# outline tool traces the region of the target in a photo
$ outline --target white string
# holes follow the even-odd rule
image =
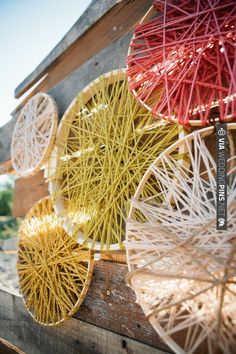
[[[43,93],[39,93],[30,100],[23,109],[15,125],[12,139],[11,154],[12,162],[15,170],[19,175],[26,176],[38,171],[50,154],[52,145],[55,137],[57,125],[57,110],[54,102],[51,97]]]
[[[174,156],[175,150],[162,153],[156,162],[150,167],[151,175],[147,180],[140,195],[132,199],[133,216],[127,221],[126,234],[126,244],[129,268],[128,280],[131,286],[136,292],[137,300],[154,327],[167,343],[178,353],[193,353],[204,340],[210,354],[214,352],[216,344],[226,353],[232,353],[236,346],[236,324],[235,320],[236,300],[236,156],[231,156],[228,161],[230,168],[228,191],[228,231],[216,231],[216,168],[215,155],[211,152],[212,148],[207,143],[208,137],[204,137],[204,130],[193,132],[191,140],[185,139],[187,154],[190,161],[190,165],[181,165]],[[145,192],[149,183],[154,180],[159,191],[154,197]]]

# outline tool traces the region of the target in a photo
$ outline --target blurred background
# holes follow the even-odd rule
[[[0,285],[11,290],[16,290],[18,289],[16,269],[16,255],[15,253],[17,245],[17,234],[21,219],[12,217],[13,194],[13,190],[14,186],[15,176],[0,175]]]

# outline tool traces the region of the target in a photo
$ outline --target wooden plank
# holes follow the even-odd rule
[[[127,263],[126,256],[126,252],[124,251],[120,251],[104,252],[105,251],[101,252],[100,256],[102,260],[111,261],[122,263]]]
[[[9,341],[25,352],[31,354],[50,354],[54,353],[63,354],[83,354],[87,353],[100,354],[144,354],[164,354],[166,352],[147,345],[123,336],[74,318],[56,327],[47,327],[41,326],[34,322],[24,308],[20,297],[15,296],[0,289],[0,336]]]
[[[125,68],[125,61],[128,49],[132,34],[128,33],[112,43],[107,47],[83,64],[77,69],[57,84],[51,89],[47,92],[55,99],[59,112],[60,118],[64,113],[68,106],[81,90],[99,76],[110,71],[121,68]]]
[[[10,121],[0,128],[0,162],[4,162],[8,160],[10,160],[11,156],[10,155],[10,148],[12,135],[16,119],[17,119],[17,113]]]
[[[92,0],[88,7],[72,27],[65,35],[61,40],[45,58],[36,68],[33,72],[26,77],[23,82],[19,84],[15,91],[15,97],[18,98],[23,94],[33,85],[45,75],[51,66],[57,60],[59,60],[59,56],[65,51],[80,37],[100,18],[116,4],[116,0],[108,0],[104,1],[96,0]]]
[[[16,179],[15,184],[14,194],[13,201],[13,217],[24,217],[33,205],[40,199],[48,195],[49,194],[48,189],[48,185],[45,181],[43,171],[39,171],[36,175],[26,178],[20,178]]]
[[[162,341],[149,323],[145,317],[141,308],[135,301],[135,295],[132,289],[126,286],[127,265],[114,262],[104,261],[98,261],[94,269],[93,278],[87,295],[84,302],[75,317],[79,319],[110,330],[119,334],[128,336],[132,338],[164,350],[168,350],[166,345]]]
[[[11,159],[8,160],[0,164],[0,175],[3,174],[14,174],[15,172],[12,165]]]
[[[7,341],[2,338],[0,338],[0,353],[5,354],[25,354],[24,352],[20,350],[12,344],[11,343]]]
[[[84,32],[80,30],[78,32],[78,37],[58,55],[48,54],[52,56],[52,60],[46,59],[45,64],[41,63],[41,70],[36,69],[35,74],[31,74],[30,77],[26,78],[23,83],[18,86],[15,91],[15,97],[19,98],[24,93],[39,79],[44,75],[47,74],[45,78],[28,97],[30,97],[37,92],[42,91],[46,92],[57,83],[72,72],[86,61],[111,43],[119,38],[130,30],[145,13],[152,4],[152,0],[142,1],[144,0],[123,0],[114,2],[108,1],[107,11],[104,13],[104,7],[103,10],[103,15],[99,17],[95,15],[95,20],[90,21],[89,30],[88,25]],[[97,6],[98,1],[92,2],[91,6],[84,15],[87,17],[91,9]],[[77,30],[80,26],[80,19],[75,27],[73,28]],[[64,37],[62,44],[58,44],[59,47],[63,47],[63,43],[67,41]]]

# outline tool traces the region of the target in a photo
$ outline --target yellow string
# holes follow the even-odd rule
[[[18,261],[17,265],[20,289],[24,299],[26,307],[37,321],[43,324],[48,325],[56,324],[64,320],[69,317],[78,309],[80,302],[85,295],[85,291],[88,286],[91,275],[89,268],[89,261],[92,262],[92,253],[81,248],[63,229],[53,211],[52,205],[49,198],[45,198],[35,205],[26,217],[21,226],[19,234],[18,255]]]
[[[66,137],[60,143],[61,149],[59,155],[56,173],[51,176],[51,180],[56,180],[60,186],[53,197],[56,202],[59,198],[63,198],[66,212],[70,219],[76,226],[76,233],[82,233],[85,246],[88,240],[92,240],[92,248],[95,242],[99,242],[101,250],[109,250],[111,244],[118,244],[122,249],[125,236],[125,221],[130,205],[130,199],[133,195],[143,175],[151,163],[156,159],[158,155],[177,139],[181,129],[178,125],[169,124],[155,120],[149,112],[139,105],[128,90],[127,81],[120,77],[118,72],[116,82],[111,75],[112,84],[103,77],[99,78],[99,82],[91,90],[90,101],[82,92],[77,98],[74,104],[63,120],[62,127]]]

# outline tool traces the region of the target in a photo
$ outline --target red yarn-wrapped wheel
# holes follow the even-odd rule
[[[236,120],[236,1],[228,0],[223,1],[215,0],[200,0],[192,1],[188,0],[170,1],[163,1],[155,1],[153,6],[136,28],[131,42],[127,59],[127,73],[130,87],[137,99],[157,117],[180,122],[184,125],[207,125],[216,119],[222,122]]]

